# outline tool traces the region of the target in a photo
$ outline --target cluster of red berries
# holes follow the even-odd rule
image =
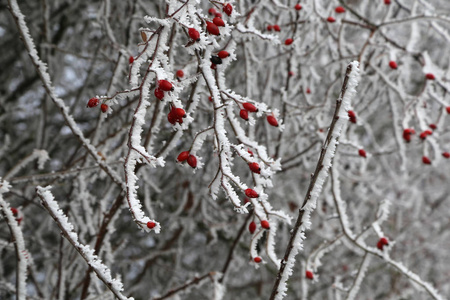
[[[178,155],[177,160],[178,162],[182,162],[187,161],[187,162],[192,168],[196,168],[197,166],[197,160],[195,156],[190,154],[190,152],[188,151],[183,151]]]
[[[97,107],[100,102],[101,101],[97,98],[95,97],[88,100],[87,107],[90,108]],[[100,107],[102,112],[105,113],[106,113],[108,109],[108,105],[104,103],[102,103]]]
[[[257,226],[255,222],[253,220],[249,225],[249,231],[252,235],[256,230]],[[270,223],[266,220],[262,220],[260,224],[263,229],[270,229]]]
[[[155,97],[161,100],[164,98],[165,94],[165,92],[173,91],[174,89],[172,83],[166,80],[159,80],[158,82],[158,86],[155,90],[154,93]],[[184,73],[183,74],[184,76]]]
[[[183,122],[183,118],[187,117],[186,116],[186,112],[181,108],[176,108],[175,106],[171,106],[171,109],[167,116],[169,123],[171,123],[173,126],[176,123],[182,124]]]
[[[244,108],[240,110],[240,117],[245,120],[248,121],[248,114],[249,112],[253,113],[254,112],[258,112],[258,109],[251,103],[247,102],[242,104],[243,107]]]
[[[349,110],[348,113],[349,121],[353,123],[356,123],[357,121],[355,112],[353,110]]]
[[[280,26],[276,24],[274,25],[267,25],[267,31],[272,31],[272,29],[275,31],[280,32],[281,30]]]
[[[426,130],[422,132],[419,136],[422,140],[427,139],[425,138],[429,135],[432,135],[432,131],[430,130]]]
[[[403,138],[406,142],[410,142],[411,140],[411,136],[416,133],[414,129],[410,128],[406,128],[405,130],[404,128],[403,134]]]
[[[381,250],[383,250],[384,245],[385,246],[388,246],[389,244],[389,242],[387,238],[386,237],[382,237],[382,239],[381,237],[377,243],[377,248]]]

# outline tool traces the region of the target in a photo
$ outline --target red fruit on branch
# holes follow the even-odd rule
[[[272,126],[277,127],[279,126],[278,121],[276,119],[273,115],[268,115],[267,118],[268,123]]]
[[[209,96],[208,100],[211,102],[213,102],[213,100],[211,96]]]
[[[159,88],[164,91],[173,91],[174,88],[173,87],[172,83],[168,82],[170,81],[164,80],[159,80],[158,83]]]
[[[182,152],[178,155],[177,160],[178,162],[182,162],[188,159],[189,155],[189,151],[184,151]]]
[[[88,101],[87,106],[87,107],[92,108],[92,107],[96,107],[99,103],[99,99],[97,98],[92,98]]]
[[[384,0],[384,4],[389,5],[391,4],[391,0]]]
[[[427,136],[428,134],[426,132],[422,132],[419,136],[423,141]]]
[[[446,109],[447,113],[450,114],[450,106],[447,106]]]
[[[263,220],[262,222],[261,220],[261,227],[265,229],[270,229],[270,224],[267,220]]]
[[[223,8],[223,12],[229,16],[233,13],[232,12],[233,8],[231,4],[228,3],[224,5]]]
[[[251,103],[247,102],[242,104],[244,109],[250,112],[256,112],[259,110]]]
[[[218,12],[217,12],[213,15],[216,17],[222,18],[222,14]]]
[[[197,164],[197,160],[195,156],[191,155],[189,155],[187,159],[187,163],[193,168],[196,168]]]
[[[164,97],[164,91],[162,89],[158,88],[156,88],[154,92],[155,97],[160,100],[162,100]]]
[[[360,156],[366,158],[366,151],[363,149],[359,149],[358,153],[359,155]]]
[[[219,52],[217,56],[222,59],[224,59],[230,56],[230,55],[227,51],[223,50]]]
[[[134,62],[134,58],[135,57],[131,56],[129,58],[129,64],[132,64]]]
[[[152,221],[148,221],[150,222],[147,222],[147,226],[149,229],[153,229],[156,225],[156,223]]]
[[[102,113],[106,113],[108,109],[108,105],[103,103],[102,105],[101,103],[101,109]]]
[[[180,78],[184,77],[184,73],[183,70],[177,70],[176,75],[176,76]]]
[[[216,26],[223,27],[225,26],[225,24],[222,18],[216,17],[213,20],[213,22]]]
[[[208,22],[206,22],[207,24],[206,29],[210,34],[215,35],[220,35],[220,32],[218,26],[211,22],[206,21]]]
[[[426,156],[423,156],[422,158],[422,162],[425,164],[431,164],[431,160]]]
[[[190,38],[196,41],[200,41],[200,33],[194,28],[189,28],[188,30],[188,34]]]
[[[443,152],[442,155],[443,157],[448,159],[449,157],[450,159],[450,153],[448,152]]]
[[[182,118],[186,117],[186,111],[185,113],[184,109],[180,108],[176,108],[175,110],[175,114],[177,118]]]
[[[272,25],[267,25],[267,29],[266,27],[267,31],[272,31],[273,27]]]
[[[240,117],[246,121],[248,121],[248,111],[244,109],[243,109],[241,110],[240,111]]]
[[[404,129],[403,133],[403,137],[406,142],[410,142],[411,138],[411,135],[416,133],[415,132],[413,129],[407,128],[405,129]]]
[[[345,8],[341,6],[339,6],[335,8],[335,12],[338,13],[344,13],[345,12]]]
[[[389,67],[392,69],[397,69],[397,67],[398,67],[396,62],[394,61],[390,61],[389,63]]]
[[[285,40],[285,45],[291,45],[293,43],[293,39],[291,38],[289,38]]]
[[[258,256],[254,258],[254,262],[256,263],[260,263],[262,260],[262,258]]]
[[[296,10],[298,11],[302,9],[302,6],[300,4],[296,4],[295,7]]]
[[[212,63],[210,67],[211,69],[216,70],[217,69],[217,65],[213,63]]]
[[[252,221],[249,225],[249,231],[252,235],[255,231],[256,229],[256,223]]]
[[[307,88],[306,91],[307,94],[310,94],[311,92],[310,88]]]
[[[214,15],[218,12],[214,9],[216,8],[210,8],[208,11],[209,14]]]
[[[428,135],[432,135],[433,132],[430,130],[425,130],[424,133],[426,133]]]
[[[294,76],[294,72],[293,71],[289,71],[288,74],[289,78],[290,77]]]
[[[258,198],[259,196],[257,192],[252,189],[249,188],[245,190],[245,195],[250,198]]]
[[[427,80],[434,80],[435,78],[434,74],[431,73],[427,73],[425,76]]]
[[[438,127],[437,126],[436,124],[430,124],[429,127],[434,130]]]
[[[13,207],[11,207],[11,211],[15,217],[16,215],[17,217],[18,211],[18,209]]]
[[[282,31],[281,30],[279,25],[273,25],[273,29],[278,32]]]
[[[249,149],[248,148],[248,152],[252,158],[254,156],[253,152]]]
[[[308,270],[306,270],[305,274],[306,278],[312,280],[314,279],[314,275],[312,271]]]
[[[260,174],[261,168],[260,168],[258,163],[254,162],[253,163],[249,163],[249,167],[251,171],[255,173]]]
[[[377,248],[381,250],[383,250],[383,247],[389,245],[389,242],[387,238],[383,237],[381,238],[380,238],[377,244]]]
[[[353,118],[357,116],[356,115],[354,111],[350,110],[349,109],[348,114],[349,118]]]
[[[330,16],[330,17],[327,18],[327,22],[332,23],[334,23],[336,21],[335,18]]]

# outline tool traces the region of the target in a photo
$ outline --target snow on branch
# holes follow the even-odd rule
[[[323,144],[319,159],[303,203],[299,211],[299,214],[291,235],[285,254],[280,266],[270,299],[282,300],[286,295],[287,287],[287,281],[292,274],[296,255],[303,247],[303,241],[305,237],[304,231],[311,228],[310,215],[315,208],[317,200],[319,196],[328,173],[338,143],[337,140],[345,123],[348,119],[347,112],[350,106],[350,102],[356,93],[356,87],[359,81],[359,63],[356,60],[348,65],[342,87],[340,95],[336,102],[336,106],[327,137]]]
[[[42,201],[43,206],[49,213],[55,221],[61,230],[64,236],[73,246],[97,275],[100,280],[111,290],[118,299],[125,300],[127,299],[132,300],[132,297],[128,298],[122,294],[123,289],[123,285],[120,280],[112,278],[111,271],[107,266],[103,264],[98,256],[94,254],[94,250],[87,245],[85,245],[79,242],[78,236],[74,229],[73,225],[69,222],[68,218],[60,208],[58,204],[54,199],[54,197],[50,190],[51,186],[44,187],[38,186],[36,189],[37,194]]]
[[[25,243],[22,231],[15,217],[14,216],[9,203],[4,200],[2,194],[3,194],[9,191],[10,186],[8,182],[3,180],[0,177],[0,207],[2,211],[7,223],[11,233],[12,239],[14,243],[16,254],[17,263],[16,284],[16,296],[18,300],[26,300],[26,286],[28,258],[28,252],[25,247]]]

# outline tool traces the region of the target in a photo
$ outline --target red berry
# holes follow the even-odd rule
[[[335,8],[335,12],[338,13],[344,13],[345,12],[345,8],[341,6],[339,6]]]
[[[223,8],[223,12],[227,14],[229,17],[232,13],[233,8],[231,4],[228,3],[224,5]]]
[[[214,15],[216,16],[214,17],[217,17],[222,18],[222,14],[218,12],[217,11]]]
[[[413,129],[407,128],[405,130],[404,128],[403,134],[403,138],[404,138],[406,142],[410,142],[411,138],[411,135],[416,132],[414,131],[413,133]]]
[[[433,132],[430,130],[425,130],[424,132],[428,135],[432,135]]]
[[[248,148],[248,152],[252,158],[254,156],[253,152],[249,149]]]
[[[92,107],[96,107],[99,103],[99,99],[97,98],[92,98],[88,101],[87,106],[87,107],[92,108]]]
[[[279,126],[278,121],[276,119],[273,115],[268,115],[267,118],[268,123],[272,126],[277,127]]]
[[[273,29],[278,32],[281,30],[279,25],[273,25]]]
[[[450,106],[447,106],[446,109],[447,113],[450,114]]]
[[[200,33],[194,28],[189,28],[188,33],[190,38],[196,41],[200,41]]]
[[[285,40],[285,45],[291,45],[293,43],[293,39],[291,38],[289,38]]]
[[[435,78],[434,74],[430,73],[428,73],[425,75],[426,79],[430,80],[434,80]]]
[[[230,55],[227,51],[223,50],[219,52],[218,55],[219,58],[224,59],[230,56]]]
[[[211,69],[216,70],[217,69],[217,65],[213,63],[212,63],[210,67]]]
[[[155,97],[160,100],[162,100],[164,97],[164,91],[162,89],[158,88],[156,88],[154,92]]]
[[[349,118],[355,118],[356,116],[355,112],[351,110],[349,110],[348,113]]]
[[[262,260],[262,258],[258,256],[259,257],[255,257],[254,260],[255,263],[260,263]]]
[[[177,160],[178,162],[182,162],[188,159],[189,155],[189,151],[184,151],[182,152],[178,155]]]
[[[330,17],[327,18],[327,21],[330,23],[334,23],[336,21],[335,18],[330,16]]]
[[[218,12],[214,9],[216,8],[210,8],[208,11],[209,14],[214,15]]]
[[[267,31],[272,31],[273,27],[272,25],[268,25],[267,27]]]
[[[206,21],[208,22],[206,22],[207,24],[206,29],[210,34],[215,35],[220,35],[220,32],[218,26],[211,22]]]
[[[359,151],[358,152],[360,156],[366,158],[366,151],[363,149],[359,149]]]
[[[132,64],[134,62],[134,58],[135,57],[131,56],[129,58],[129,64]]]
[[[444,158],[450,158],[450,153],[448,152],[443,152],[442,154]]]
[[[184,118],[186,115],[186,111],[185,113],[184,109],[180,108],[176,108],[175,110],[175,114],[177,118]]]
[[[268,221],[267,220],[263,220],[262,222],[261,220],[261,227],[265,229],[270,229],[270,225]]]
[[[249,231],[252,235],[255,231],[256,229],[256,223],[252,221],[249,225]]]
[[[208,100],[211,102],[213,102],[213,100],[211,96],[209,96]]]
[[[294,76],[294,72],[293,71],[289,71],[288,74],[289,78],[290,77]]]
[[[390,61],[389,64],[390,68],[393,69],[397,69],[397,67],[398,67],[396,62],[394,61]]]
[[[259,196],[257,192],[252,189],[249,188],[245,190],[245,195],[250,198],[258,198]]]
[[[11,207],[11,211],[15,217],[18,213],[18,209],[13,207]]]
[[[171,123],[173,126],[177,121],[177,119],[175,115],[173,114],[175,113],[169,112],[169,114],[167,116],[169,123]]]
[[[251,171],[255,173],[260,174],[261,168],[260,168],[258,163],[254,162],[253,163],[249,163],[249,167]]]
[[[421,139],[425,139],[427,137],[427,133],[426,132],[422,132],[419,136]]]
[[[296,10],[298,11],[302,9],[302,6],[300,4],[296,4],[295,7]]]
[[[389,5],[391,4],[391,0],[384,0],[384,4]]]
[[[101,103],[101,111],[104,113],[106,113],[108,109],[108,105],[103,103],[102,105]]]
[[[216,26],[223,27],[225,26],[225,24],[222,18],[216,17],[213,20],[213,22]]]
[[[384,237],[380,238],[380,239],[377,244],[377,248],[381,250],[383,250],[383,248],[385,245],[389,245],[388,239]]]
[[[438,127],[437,126],[436,124],[430,124],[429,127],[434,130]]]
[[[305,274],[306,278],[312,280],[313,280],[314,276],[312,271],[308,270],[307,270]]]
[[[242,104],[244,109],[250,112],[256,112],[259,110],[251,103],[247,102]]]
[[[187,159],[188,164],[193,168],[196,168],[197,164],[197,160],[195,156],[191,155],[189,155]]]
[[[426,156],[423,156],[422,158],[422,162],[425,164],[431,164],[431,160]]]
[[[172,83],[168,82],[170,81],[164,80],[159,80],[158,83],[159,88],[164,91],[172,91],[174,89]]]
[[[147,226],[149,229],[153,229],[156,225],[156,223],[152,221],[148,221],[150,222],[147,222]]]
[[[311,92],[310,88],[307,88],[306,93],[308,94],[312,93]]]
[[[248,111],[244,109],[243,109],[241,110],[240,111],[240,117],[246,121],[248,121]]]
[[[356,117],[350,117],[349,120],[351,123],[357,123]]]
[[[184,73],[183,70],[177,70],[176,75],[176,76],[180,78],[184,77]]]

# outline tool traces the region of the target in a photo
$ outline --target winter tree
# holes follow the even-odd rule
[[[57,1],[8,0],[0,5],[0,209],[2,226],[0,230],[0,299],[11,299],[387,299],[445,299],[450,293],[449,253],[450,165],[450,3],[446,0],[400,0],[204,1],[197,0]]]

